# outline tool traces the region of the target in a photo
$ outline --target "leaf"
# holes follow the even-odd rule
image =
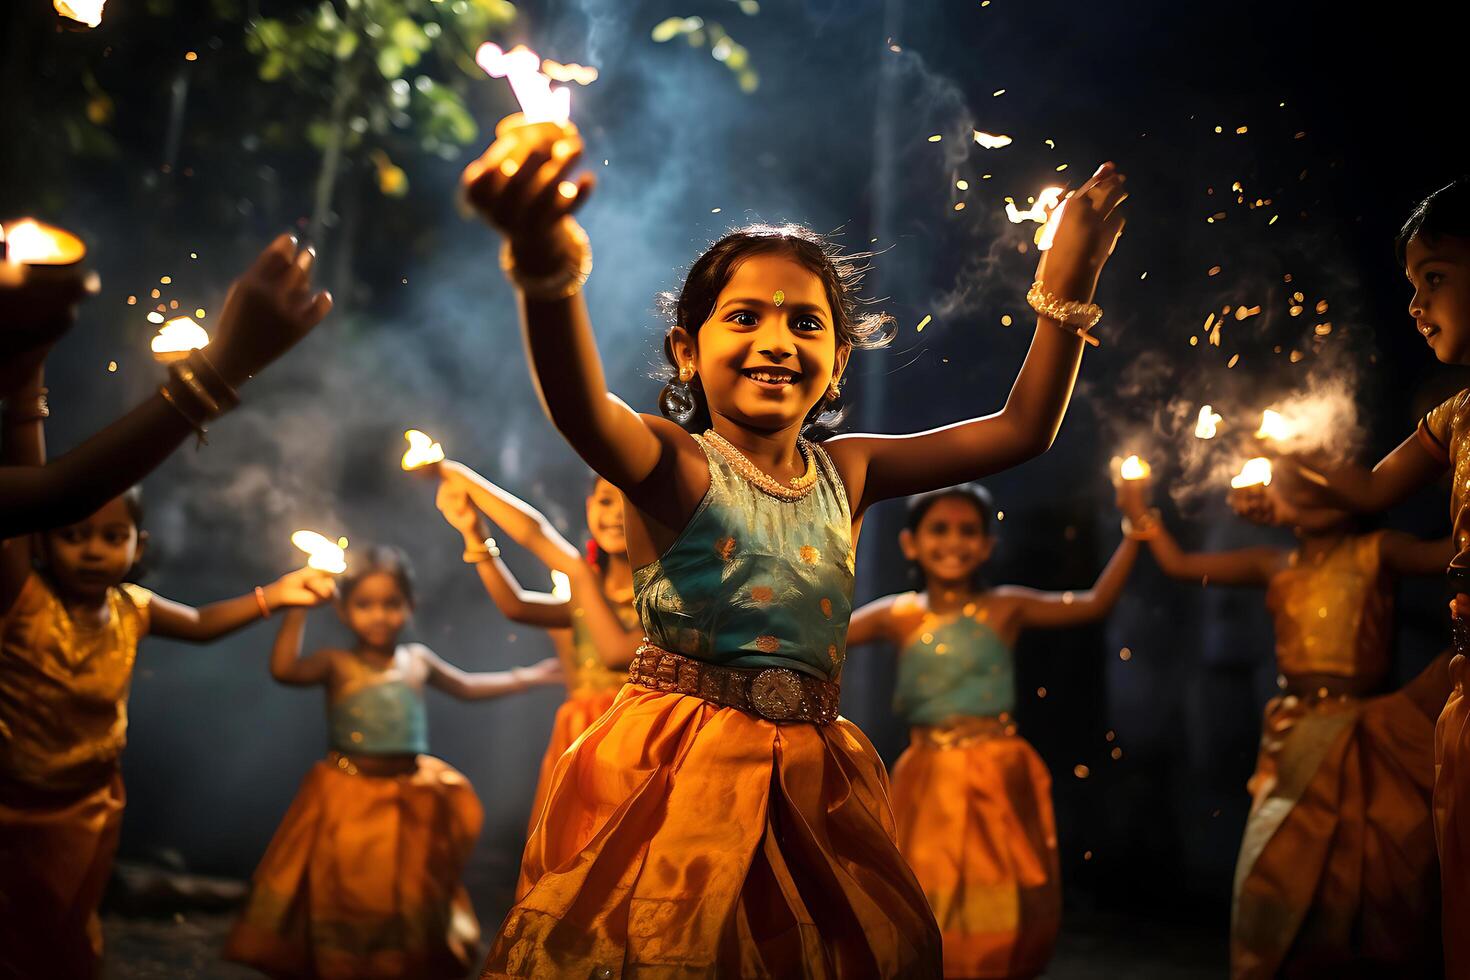
[[[352,31],[344,30],[337,35],[334,52],[335,57],[339,60],[349,60],[357,49],[359,44],[359,35]]]
[[[408,18],[400,18],[393,23],[388,35],[393,43],[406,50],[416,54],[428,50],[430,46],[430,41],[418,24]]]
[[[390,80],[400,77],[404,69],[404,63],[398,48],[394,46],[388,46],[379,50],[377,57],[377,63],[379,70],[383,77]]]

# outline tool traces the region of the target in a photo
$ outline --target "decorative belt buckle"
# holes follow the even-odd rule
[[[758,673],[751,683],[749,693],[750,703],[761,716],[774,721],[787,721],[800,717],[803,691],[799,675],[786,668],[767,668]]]

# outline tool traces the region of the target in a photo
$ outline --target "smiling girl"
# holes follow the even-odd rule
[[[1044,592],[1016,586],[984,587],[977,580],[994,547],[992,502],[985,489],[971,484],[912,497],[899,545],[922,574],[924,589],[878,599],[854,612],[847,639],[850,646],[884,639],[900,649],[894,709],[911,727],[911,743],[893,769],[893,800],[899,848],[919,879],[943,932],[945,977],[1025,978],[1038,975],[1049,961],[1060,923],[1061,893],[1050,775],[1043,761],[1015,729],[1014,647],[1022,630],[1065,628],[1102,620],[1116,604],[1139,551],[1137,539],[1125,537],[1091,590],[1080,592]]]
[[[1060,425],[1080,361],[1083,340],[1053,317],[1093,324],[1092,291],[1122,226],[1123,179],[1106,164],[1069,200],[1030,297],[1042,313],[1030,353],[1005,408],[993,415],[910,436],[846,436],[816,445],[802,431],[836,403],[852,349],[881,341],[888,322],[858,303],[859,267],[804,227],[760,225],[727,234],[694,262],[676,299],[664,347],[674,378],[660,402],[668,418],[637,414],[608,392],[580,287],[592,268],[588,239],[568,214],[592,189],[591,176],[565,180],[581,155],[581,139],[570,126],[518,124],[504,121],[494,145],[464,173],[466,198],[507,237],[501,263],[520,291],[527,353],[548,416],[580,456],[623,493],[637,607],[647,638],[615,703],[557,763],[545,806],[522,863],[532,887],[510,912],[490,953],[483,976],[766,975],[917,977],[940,975],[940,936],[922,891],[897,849],[883,765],[862,732],[836,714],[851,597],[854,547],[866,508],[878,500],[935,489],[1011,466],[1046,450]]]

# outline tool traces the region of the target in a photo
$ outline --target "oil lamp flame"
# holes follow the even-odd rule
[[[183,315],[166,320],[151,342],[151,349],[156,358],[173,359],[174,355],[184,355],[193,350],[205,347],[210,343],[210,336],[191,316]]]
[[[293,545],[308,555],[308,567],[333,574],[342,574],[346,569],[345,550],[347,546],[347,538],[340,538],[335,542],[316,532],[308,530],[299,530],[292,534],[291,540]]]
[[[541,70],[542,61],[536,53],[523,45],[519,45],[506,52],[493,42],[484,42],[476,52],[476,62],[490,77],[507,79],[520,105],[525,123],[556,122],[565,123],[570,117],[570,90],[565,87],[553,89],[550,80]]]
[[[1052,186],[1043,189],[1037,196],[1033,205],[1025,211],[1020,210],[1013,201],[1006,200],[1006,213],[1010,222],[1018,224],[1028,220],[1045,225],[1050,214],[1059,207],[1063,188]]]
[[[1292,436],[1292,430],[1282,415],[1275,410],[1267,409],[1262,413],[1261,424],[1255,434],[1257,438],[1279,440],[1284,440]]]
[[[570,577],[564,572],[557,570],[552,570],[551,577],[553,582],[552,595],[557,599],[564,602],[571,601],[571,584]]]
[[[1269,486],[1272,479],[1272,465],[1270,459],[1263,457],[1256,457],[1248,460],[1244,463],[1239,474],[1231,479],[1231,488],[1238,489],[1257,485],[1264,486]]]
[[[8,262],[32,265],[69,265],[80,261],[86,254],[85,247],[78,237],[62,229],[47,225],[30,218],[26,218],[0,227],[0,237],[4,244],[4,257]]]
[[[1126,458],[1120,466],[1120,475],[1123,480],[1134,481],[1148,478],[1152,472],[1149,464],[1135,453]]]
[[[1205,404],[1200,409],[1194,434],[1196,438],[1204,440],[1213,439],[1217,434],[1217,427],[1223,419],[1222,415],[1214,412],[1211,405]]]
[[[401,465],[404,470],[414,470],[443,461],[445,457],[442,445],[420,430],[411,429],[403,433],[409,445],[402,458]]]
[[[973,133],[973,139],[976,144],[986,149],[997,149],[1010,145],[1013,141],[1011,137],[1003,134],[992,134],[976,130]]]
[[[91,28],[95,28],[100,25],[106,0],[53,0],[53,6],[57,13],[64,17],[81,23]]]

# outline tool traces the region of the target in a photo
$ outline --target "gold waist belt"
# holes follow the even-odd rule
[[[917,726],[911,729],[911,744],[943,749],[967,747],[989,739],[1016,735],[1017,728],[1009,712],[996,716],[981,717],[967,716],[938,725],[928,726]]]
[[[679,655],[650,644],[640,646],[629,668],[629,681],[653,690],[689,695],[779,722],[829,723],[838,717],[840,688],[838,684],[784,668],[743,668],[720,666]]]

